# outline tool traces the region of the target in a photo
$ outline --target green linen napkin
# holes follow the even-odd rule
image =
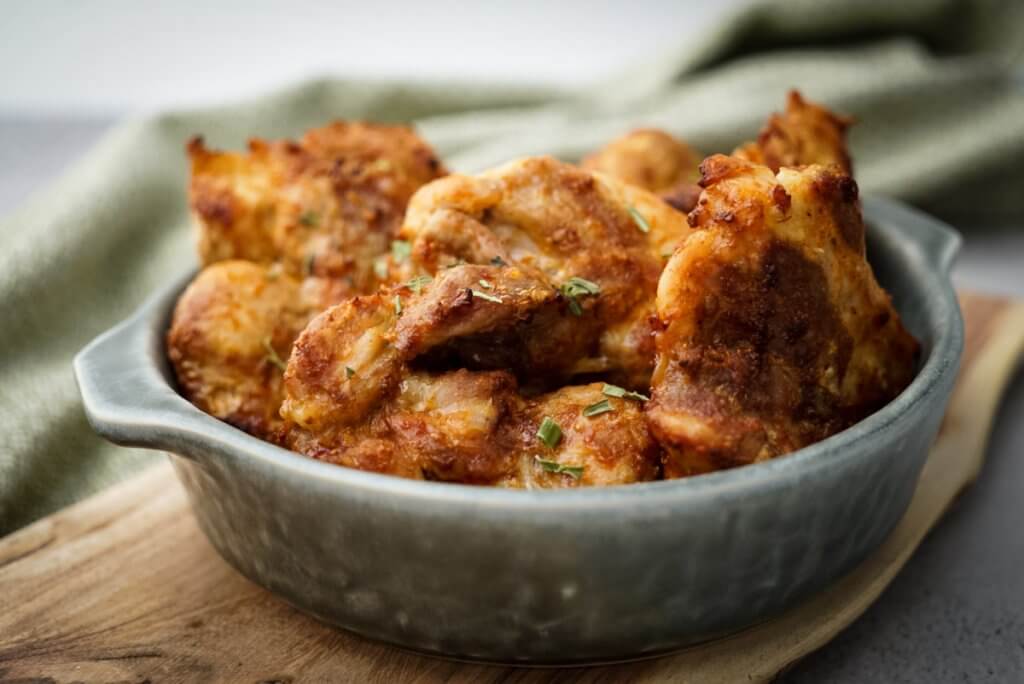
[[[1024,4],[1016,0],[973,2],[948,0],[776,1],[746,7],[710,31],[597,86],[566,92],[537,88],[496,88],[478,84],[315,81],[239,105],[161,115],[120,125],[58,182],[0,225],[0,536],[127,476],[154,461],[153,453],[114,447],[97,438],[86,424],[71,371],[71,358],[88,340],[130,314],[148,294],[196,264],[186,210],[184,140],[199,132],[214,146],[240,147],[248,136],[293,136],[336,117],[414,122],[454,170],[474,171],[522,154],[552,153],[571,160],[638,124],[665,127],[707,152],[724,151],[753,136],[768,113],[781,107],[790,86],[860,120],[850,136],[858,180],[864,190],[900,197],[950,219],[967,231],[977,217],[1020,217],[1024,212],[1024,88],[1020,71],[1024,33]]]

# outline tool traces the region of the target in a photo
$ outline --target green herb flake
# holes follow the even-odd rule
[[[345,373],[346,379],[350,379],[356,374],[355,370],[351,367],[349,366],[345,366]]]
[[[588,406],[583,409],[582,414],[585,417],[593,417],[604,413],[611,412],[614,410],[608,400],[605,399]]]
[[[588,280],[579,277],[573,276],[563,283],[560,290],[567,300],[570,312],[576,316],[582,316],[583,312],[582,308],[579,303],[578,298],[585,296],[596,296],[600,294],[601,290],[598,284]]]
[[[318,214],[312,211],[307,211],[302,213],[299,219],[301,225],[312,228],[319,225],[319,218]]]
[[[540,441],[550,448],[555,448],[562,438],[562,432],[560,427],[550,416],[545,416],[542,421],[537,431],[536,435]]]
[[[444,267],[447,270],[463,265],[464,265],[468,262],[460,258]]]
[[[392,256],[396,261],[401,262],[406,260],[411,255],[412,247],[411,243],[403,240],[394,240],[391,244],[391,252]]]
[[[493,289],[494,287],[492,283],[485,279],[481,279],[477,282],[485,289]]]
[[[262,345],[267,352],[264,358],[267,362],[275,366],[283,372],[286,368],[286,365],[274,348],[269,337],[267,337],[262,340]]]
[[[535,460],[545,472],[568,475],[577,481],[582,477],[584,470],[584,466],[580,465],[566,465],[553,461],[541,458],[540,456],[535,456]]]
[[[374,275],[380,280],[387,280],[389,270],[386,257],[378,257],[373,264]]]
[[[628,391],[621,387],[608,384],[604,384],[602,388],[602,393],[606,396],[617,398],[627,399],[637,401],[645,401],[649,400],[649,396],[636,392]]]
[[[303,272],[305,276],[311,276],[314,271],[315,262],[316,256],[313,252],[307,254],[304,260],[303,265]]]
[[[641,213],[633,206],[628,206],[627,209],[633,220],[642,233],[650,233],[650,225]]]
[[[397,293],[394,297],[394,310],[396,315],[401,315],[402,311],[402,305],[400,297]]]
[[[432,278],[429,276],[422,275],[413,278],[406,283],[406,286],[410,288],[414,293],[419,293],[423,287],[431,282]]]
[[[474,297],[484,300],[500,304],[504,301],[499,297],[491,295],[476,289],[471,289],[470,291]]]
[[[490,264],[497,267],[503,267],[508,264],[499,256],[495,256],[490,259]]]

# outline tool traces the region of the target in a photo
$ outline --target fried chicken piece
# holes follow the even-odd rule
[[[677,477],[769,459],[818,441],[869,415],[901,392],[912,379],[918,344],[903,326],[888,296],[878,284],[865,257],[864,229],[854,181],[833,166],[778,170],[717,154],[702,163],[704,194],[689,218],[697,230],[671,258],[658,285],[657,312],[661,329],[656,336],[657,364],[653,379],[653,397],[645,409],[653,433],[666,450],[665,477]]]
[[[191,162],[190,203],[198,233],[200,258],[204,264],[227,259],[245,259],[262,263],[279,261],[292,276],[313,275],[348,280],[355,290],[365,293],[375,290],[378,280],[374,272],[374,260],[386,253],[401,223],[409,198],[420,186],[446,173],[432,149],[408,127],[361,123],[336,122],[307,132],[299,142],[251,140],[248,154],[209,151],[198,137],[187,145]]]
[[[601,385],[566,389],[530,400],[521,397],[514,376],[507,371],[472,371],[464,369],[440,373],[414,369],[413,361],[463,335],[486,331],[495,320],[488,308],[497,303],[473,296],[468,305],[455,306],[456,321],[442,306],[444,325],[427,327],[428,332],[451,330],[454,337],[423,339],[417,332],[450,292],[442,279],[452,272],[477,275],[483,267],[461,266],[439,275],[438,281],[417,291],[407,285],[383,294],[353,298],[334,307],[311,322],[295,344],[285,377],[286,398],[280,412],[289,425],[284,437],[289,448],[312,457],[345,466],[413,478],[520,487],[548,487],[617,484],[655,478],[659,454],[640,411],[632,402],[608,397],[614,411],[590,418],[581,416],[585,407],[603,400]],[[556,418],[564,428],[563,441],[548,455],[553,459],[582,464],[587,472],[580,479],[547,472],[535,456],[545,448],[535,435],[544,415]],[[491,291],[515,308],[513,290],[496,279]]]
[[[621,330],[621,326],[646,327],[665,253],[671,251],[690,231],[684,216],[644,190],[587,172],[547,156],[514,161],[475,177],[453,175],[425,186],[412,198],[400,236],[412,244],[406,275],[418,273],[435,274],[456,263],[513,267],[560,295],[565,304],[560,314],[534,327],[548,353],[531,352],[530,361],[544,368],[552,383],[579,372],[618,372],[627,384],[646,388],[653,359],[639,350],[646,335],[632,336]],[[505,315],[523,320],[526,310],[508,308]],[[537,307],[550,313],[550,302],[544,300]]]
[[[853,119],[838,115],[820,105],[804,100],[798,91],[792,90],[788,95],[786,110],[783,114],[773,113],[761,131],[756,142],[747,143],[733,152],[734,156],[757,164],[766,165],[776,172],[782,167],[795,167],[814,164],[825,165],[835,164],[847,175],[852,176],[852,164],[846,144],[846,129],[853,123]]]
[[[374,411],[362,422],[345,425],[335,425],[324,430],[295,428],[288,431],[288,447],[308,456],[348,467],[416,479],[427,479],[479,484],[488,484],[503,476],[511,469],[515,455],[512,426],[520,400],[515,393],[515,380],[508,372],[496,371],[478,373],[461,369],[443,374],[413,372],[400,379],[388,399],[379,403]]]
[[[619,181],[650,191],[681,211],[686,212],[692,209],[700,193],[698,184],[700,155],[683,141],[660,129],[643,128],[635,130],[609,143],[599,150],[585,157],[581,163],[582,168],[604,174]]]
[[[502,487],[531,489],[626,484],[657,479],[660,450],[649,431],[642,411],[636,402],[626,399],[609,397],[602,394],[602,382],[588,385],[567,387],[534,399],[526,405],[520,431],[520,446],[514,469],[495,484]],[[560,438],[552,448],[538,439],[537,432],[546,417],[559,426]],[[608,401],[608,409],[590,416],[584,415],[584,409],[599,405],[604,401]]]
[[[587,337],[576,334],[583,327],[569,311],[566,299],[543,278],[514,264],[502,266],[482,266],[467,264],[441,270],[425,288],[423,297],[414,297],[405,305],[396,329],[396,346],[407,354],[407,358],[421,358],[424,365],[437,368],[508,369],[521,378],[543,377],[549,373],[557,375],[564,367],[562,355],[578,356],[586,352]],[[424,282],[421,276],[414,284]]]
[[[411,371],[407,363],[417,347],[402,349],[395,343],[401,337],[397,327],[403,300],[410,303],[423,298],[425,294],[398,290],[355,298],[337,305],[312,321],[297,341],[285,375],[285,399],[280,413],[288,423],[287,447],[306,455],[343,466],[417,479],[434,479],[485,483],[501,476],[509,469],[514,452],[505,435],[505,417],[516,412],[519,402],[514,378],[504,370],[477,374],[463,369],[443,374]]]
[[[168,354],[184,395],[200,409],[256,436],[275,441],[282,424],[277,412],[283,398],[282,375],[293,341],[313,316],[347,293],[343,285],[312,278],[303,283],[276,268],[245,261],[222,261],[203,269],[178,300],[167,337]]]
[[[309,456],[343,466],[404,477],[517,488],[560,488],[622,484],[656,479],[660,451],[649,432],[641,410],[632,402],[620,399],[607,399],[616,404],[612,411],[591,417],[582,416],[582,409],[602,399],[601,384],[566,388],[528,402],[517,394],[515,378],[506,371],[473,372],[461,369],[444,373],[409,372],[394,389],[394,394],[363,422],[322,432],[299,429],[287,431],[288,447]],[[553,449],[538,440],[537,429],[546,416],[562,425],[562,438]]]

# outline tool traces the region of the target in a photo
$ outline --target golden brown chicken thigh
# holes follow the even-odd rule
[[[602,382],[587,385],[566,387],[531,400],[525,404],[520,424],[519,445],[514,468],[496,484],[501,487],[534,489],[626,484],[656,479],[659,473],[660,449],[648,430],[640,404],[633,399],[608,396],[602,392]],[[537,434],[544,430],[545,420],[548,428],[557,438],[545,435],[546,441]]]
[[[282,424],[278,412],[283,396],[281,379],[293,341],[312,317],[345,294],[338,284],[317,279],[297,280],[277,268],[245,261],[222,261],[203,269],[178,300],[167,337],[167,350],[180,386],[186,397],[204,411],[261,438],[274,440]]]
[[[761,131],[756,142],[747,143],[733,152],[734,156],[755,163],[765,165],[776,171],[785,166],[793,167],[813,164],[838,166],[841,171],[852,176],[852,164],[846,143],[846,129],[854,122],[851,118],[838,115],[819,105],[805,100],[797,90],[791,90],[788,95],[785,113],[773,113]]]
[[[430,352],[478,335],[482,354],[487,334],[500,340],[516,317],[495,316],[494,306],[512,309],[533,302],[529,281],[502,280],[502,274],[516,271],[515,265],[501,268],[464,265],[440,273],[435,281],[397,287],[386,293],[355,298],[335,306],[312,321],[295,344],[285,377],[285,399],[280,412],[287,422],[286,445],[300,453],[345,466],[408,477],[516,487],[550,487],[613,484],[652,479],[657,475],[658,451],[637,405],[629,400],[602,396],[600,385],[562,390],[529,400],[521,396],[514,376],[507,371],[429,371],[422,367],[438,364]],[[548,448],[536,435],[545,417],[559,421],[564,433],[559,443]],[[488,283],[486,299],[447,285],[470,276]],[[610,406],[594,416],[583,416],[587,406],[604,401]],[[567,471],[556,466],[565,461]]]
[[[623,382],[646,389],[652,362],[649,345],[649,316],[653,311],[653,297],[664,258],[690,231],[683,216],[650,193],[546,157],[517,160],[474,177],[453,175],[425,186],[412,198],[400,236],[411,245],[405,276],[434,275],[455,264],[489,265],[497,268],[512,267],[560,296],[562,309],[543,324],[533,326],[549,355],[533,354],[530,362],[544,368],[551,383],[578,373],[612,372]],[[529,323],[527,310],[506,308],[504,313]],[[551,302],[544,300],[537,307],[550,313]]]
[[[702,163],[704,193],[689,219],[697,230],[673,256],[660,280],[657,298],[659,327],[652,399],[645,408],[652,430],[667,452],[665,477],[676,477],[768,459],[818,441],[861,419],[897,395],[911,381],[918,345],[903,326],[886,293],[879,287],[865,258],[864,230],[854,181],[833,167],[784,168],[779,171],[717,154]]]
[[[692,208],[700,192],[698,184],[700,155],[690,146],[663,130],[646,128],[635,130],[611,142],[582,160],[581,165],[584,169],[601,173],[617,180],[649,191],[658,195],[677,209],[687,213]]]
[[[280,262],[292,276],[312,275],[346,279],[358,292],[371,292],[377,284],[373,260],[386,253],[402,220],[408,200],[420,186],[446,173],[432,149],[408,127],[363,123],[338,122],[307,132],[299,142],[251,140],[248,154],[209,151],[198,137],[187,146],[192,168],[190,202],[199,236],[199,254],[204,264],[226,259],[245,259],[262,263]]]

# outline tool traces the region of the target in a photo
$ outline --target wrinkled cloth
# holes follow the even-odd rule
[[[755,134],[769,112],[782,108],[789,88],[858,119],[850,138],[857,179],[863,191],[899,197],[944,217],[968,233],[976,220],[1024,215],[1024,59],[1024,2],[1004,1],[778,0],[745,7],[710,30],[597,85],[571,90],[497,87],[474,83],[412,83],[318,80],[233,106],[169,113],[120,125],[58,181],[0,224],[0,536],[130,475],[154,461],[154,453],[111,446],[93,434],[86,422],[72,374],[71,358],[89,340],[128,315],[152,292],[197,264],[187,213],[185,139],[201,133],[213,147],[240,148],[248,137],[299,136],[303,130],[340,117],[414,123],[454,170],[473,172],[516,156],[549,153],[573,160],[637,125],[663,127],[705,152],[727,151]]]

